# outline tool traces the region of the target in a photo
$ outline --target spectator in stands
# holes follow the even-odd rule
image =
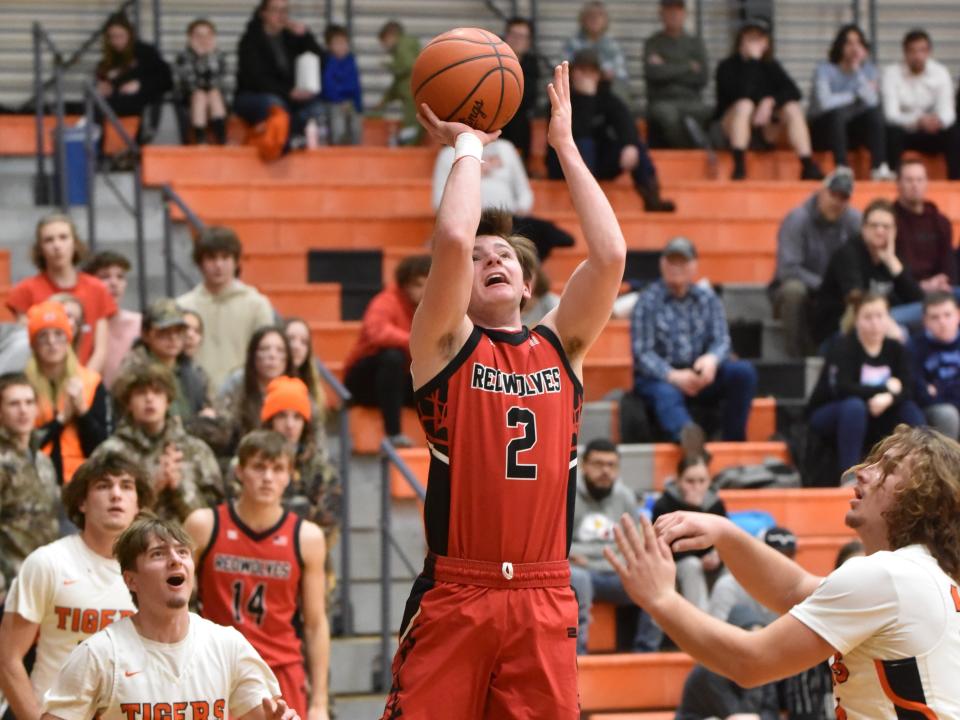
[[[706,50],[703,40],[685,31],[686,11],[685,0],[660,0],[661,30],[647,39],[643,49],[644,73],[646,79],[648,136],[651,147],[688,148],[701,146],[704,136],[703,129],[712,117],[712,109],[704,103],[701,94],[708,81],[708,67]]]
[[[577,655],[587,654],[590,609],[594,601],[609,602],[621,608],[631,608],[636,615],[636,629],[630,649],[635,652],[653,652],[659,649],[663,634],[650,620],[649,616],[634,605],[625,592],[619,578],[603,557],[603,547],[613,546],[613,528],[624,513],[636,518],[639,512],[636,494],[619,479],[620,467],[620,456],[616,445],[606,439],[596,439],[588,442],[581,459],[581,474],[577,483],[573,523],[573,539],[569,556],[572,586],[578,601]]]
[[[897,198],[894,204],[896,223],[896,254],[909,269],[924,293],[938,290],[949,291],[957,284],[957,270],[952,238],[952,226],[950,220],[942,214],[934,203],[926,199],[928,183],[926,167],[919,159],[907,159],[901,163],[897,185]]]
[[[313,355],[311,329],[304,319],[297,317],[290,317],[284,321],[283,328],[290,350],[293,367],[293,376],[300,379],[307,388],[312,402],[317,412],[316,419],[319,424],[323,423],[327,400],[317,362]]]
[[[260,414],[261,428],[277,431],[284,436],[295,450],[296,471],[286,492],[287,504],[300,515],[317,523],[323,527],[330,540],[337,529],[339,522],[341,491],[335,468],[328,461],[326,448],[317,445],[315,424],[319,419],[315,414],[315,404],[306,384],[300,378],[279,376],[268,384]]]
[[[775,316],[783,321],[787,353],[792,357],[801,357],[816,353],[810,334],[814,298],[821,283],[829,261],[833,254],[849,240],[859,234],[861,226],[861,213],[849,205],[854,183],[853,172],[848,168],[838,168],[826,178],[822,187],[801,205],[789,212],[779,227],[777,238],[777,265],[774,279],[769,289]]]
[[[901,422],[915,427],[925,424],[924,417],[913,399],[914,388],[907,351],[901,343],[886,336],[890,321],[887,296],[874,291],[853,292],[843,325],[844,335],[835,342],[828,352],[818,381],[808,402],[807,413],[810,428],[823,438],[835,444],[840,475],[863,458],[864,450],[891,432]]]
[[[937,289],[927,294],[924,301],[923,331],[911,337],[908,348],[912,363],[912,376],[914,383],[914,394],[930,425],[949,437],[957,440],[960,435],[960,313],[954,293]]]
[[[549,312],[559,305],[560,296],[552,291],[549,278],[543,270],[542,266],[538,266],[534,279],[530,300],[525,306],[521,314],[522,325],[532,328]]]
[[[516,149],[509,141],[498,139],[484,146],[481,185],[481,200],[483,208],[497,208],[513,214],[514,231],[532,240],[536,246],[540,260],[545,259],[554,247],[568,247],[574,245],[574,238],[568,233],[549,221],[529,215],[534,202],[534,198],[523,161]],[[453,147],[443,146],[437,156],[434,168],[432,191],[433,209],[439,208],[447,178],[454,163],[455,151]]]
[[[71,326],[71,336],[73,339],[71,343],[71,347],[76,354],[79,349],[79,337],[85,324],[85,317],[83,311],[83,307],[78,299],[70,293],[62,292],[57,292],[48,299],[63,306]]]
[[[830,48],[827,61],[820,62],[815,69],[809,112],[810,128],[814,146],[817,150],[830,150],[837,166],[849,167],[848,148],[863,144],[869,149],[871,160],[871,175],[874,180],[890,180],[895,176],[888,166],[884,119],[880,101],[878,70],[869,57],[869,44],[861,28],[853,23],[841,27]]]
[[[601,78],[607,90],[615,95],[628,107],[631,101],[631,95],[625,54],[621,46],[609,33],[609,16],[605,3],[601,0],[588,0],[582,7],[578,18],[579,26],[578,33],[566,41],[563,52],[566,59],[572,63],[576,56],[584,50],[592,51],[597,60]]]
[[[836,250],[829,261],[820,286],[816,294],[814,320],[812,328],[815,343],[820,344],[836,335],[840,320],[844,313],[850,293],[854,291],[875,291],[885,296],[891,309],[890,319],[901,325],[919,324],[922,313],[921,301],[923,292],[895,251],[896,224],[893,204],[882,198],[868,204],[863,213],[863,221],[860,236],[852,239]],[[892,321],[889,329],[890,335],[905,339],[904,333]]]
[[[209,447],[202,441],[186,433],[180,420],[169,411],[176,396],[175,378],[168,368],[158,364],[132,366],[118,377],[115,387],[115,397],[122,410],[122,417],[114,434],[99,446],[93,457],[100,458],[111,452],[118,453],[135,462],[146,471],[156,497],[155,510],[161,517],[178,519],[181,523],[194,509],[215,505],[224,499],[224,486],[217,460]]]
[[[345,384],[352,394],[355,405],[378,407],[382,414],[385,432],[396,447],[410,447],[412,440],[401,432],[401,407],[413,405],[413,391],[410,370],[409,338],[413,315],[422,298],[430,265],[430,256],[419,255],[406,258],[397,265],[394,284],[373,297],[364,314],[360,335],[345,363]]]
[[[358,145],[362,143],[363,124],[362,120],[363,106],[359,72],[351,46],[347,30],[343,25],[331,24],[325,29],[324,38],[327,52],[324,58],[321,95],[326,105],[329,130],[329,142],[333,145]]]
[[[86,322],[81,332],[78,356],[80,362],[99,374],[103,368],[109,351],[109,336],[108,321],[117,311],[116,302],[102,282],[88,273],[79,271],[78,266],[87,253],[86,246],[79,240],[74,223],[67,214],[50,214],[40,219],[37,224],[32,259],[39,272],[35,275],[21,281],[12,288],[7,298],[7,306],[22,322],[30,307],[48,299],[57,292],[70,292],[82,303]]]
[[[49,301],[34,306],[27,312],[27,324],[33,356],[27,365],[26,374],[37,393],[38,405],[38,441],[42,449],[51,459],[56,470],[59,483],[69,482],[77,468],[110,433],[108,401],[109,397],[98,373],[82,365],[70,347],[71,329],[66,313],[60,304]]]
[[[592,50],[581,50],[574,56],[570,69],[572,119],[574,140],[591,173],[599,180],[611,180],[626,172],[630,174],[635,188],[642,198],[645,210],[649,212],[671,212],[675,210],[673,202],[661,198],[657,173],[646,147],[640,138],[633,117],[626,104],[609,90],[609,86],[602,81],[601,68],[596,52]],[[563,174],[556,152],[549,147],[546,160],[549,177],[553,179],[563,179]]]
[[[204,279],[193,289],[177,298],[177,304],[185,310],[192,310],[200,317],[205,334],[196,356],[196,361],[208,375],[212,388],[219,388],[229,372],[242,364],[249,341],[256,329],[273,323],[274,315],[269,301],[254,288],[238,280],[241,249],[240,241],[232,229],[220,226],[209,226],[203,230],[194,245],[193,258]]]
[[[756,370],[748,361],[730,359],[731,342],[723,305],[713,290],[693,282],[698,272],[697,251],[690,239],[676,236],[666,244],[660,258],[661,278],[641,292],[632,314],[631,329],[635,382],[634,391],[646,404],[662,429],[671,439],[679,441],[685,428],[696,429],[688,409],[688,403],[722,403],[722,434],[724,440],[745,440],[746,425],[757,382]]]
[[[200,315],[196,312],[192,310],[182,308],[186,327],[184,339],[184,355],[192,360],[196,360],[199,349],[203,343],[204,333],[203,321]],[[197,364],[197,369],[205,375],[202,367]]]
[[[709,467],[711,456],[702,445],[702,434],[686,447],[677,467],[677,476],[666,483],[663,492],[654,505],[652,512],[653,522],[662,515],[676,511],[703,512],[726,516],[725,505],[711,485]],[[723,568],[719,555],[714,547],[704,550],[681,552],[674,552],[673,556],[677,569],[677,583],[680,593],[690,602],[706,612],[709,606],[709,589],[718,579]]]
[[[810,134],[800,102],[801,92],[782,66],[773,56],[770,23],[762,18],[751,18],[744,22],[736,36],[732,54],[720,63],[716,69],[717,117],[721,121],[723,132],[732,150],[734,165],[732,180],[746,179],[745,154],[755,134],[761,147],[769,147],[785,129],[790,144],[801,160],[801,179],[821,179],[823,175],[819,167],[812,158]]]
[[[391,19],[382,26],[378,35],[381,48],[391,56],[385,67],[392,75],[392,82],[375,108],[379,112],[392,102],[399,102],[401,107],[401,126],[396,136],[396,143],[400,145],[417,145],[422,137],[422,129],[416,119],[417,111],[410,82],[413,65],[420,51],[420,43],[416,38],[406,33],[402,24]]]
[[[99,94],[119,117],[140,116],[148,106],[160,107],[164,94],[173,88],[171,69],[156,48],[138,39],[135,29],[122,11],[110,16],[105,24],[102,48],[102,58],[96,69],[96,87]],[[142,123],[139,133],[140,142],[146,142],[151,132]]]
[[[932,41],[928,33],[920,28],[908,31],[903,40],[903,62],[892,64],[883,69],[882,90],[883,107],[887,125],[888,156],[894,169],[899,170],[902,152],[907,149],[926,153],[947,155],[948,175],[951,179],[960,179],[960,159],[947,152],[949,147],[949,130],[956,120],[955,97],[950,73],[945,66],[931,58]]]
[[[513,118],[502,128],[501,139],[506,140],[513,144],[525,162],[529,160],[531,139],[531,121],[536,111],[538,93],[540,86],[540,56],[533,50],[534,30],[532,21],[523,17],[515,16],[507,19],[503,38],[517,56],[523,76],[524,88],[520,104]]]
[[[36,451],[33,434],[38,413],[36,392],[25,375],[21,373],[0,374],[0,603],[25,558],[38,547],[57,539],[59,531],[59,506],[57,478],[53,465],[46,455]]]
[[[780,720],[781,714],[776,682],[747,689],[738,685],[733,681],[697,663],[686,679],[675,720],[716,720],[721,717],[730,720]],[[767,625],[769,620],[749,606],[738,605],[732,609],[726,621],[744,630],[755,631]]]
[[[319,93],[297,86],[296,67],[298,57],[309,51],[320,57],[323,51],[305,24],[290,20],[288,0],[260,0],[239,42],[234,112],[244,121],[255,128],[264,128],[281,118],[280,123],[288,125],[289,133],[286,143],[315,145],[316,134],[308,129],[308,125],[315,131],[317,121],[323,118],[323,106]]]
[[[120,364],[141,333],[142,313],[126,310],[120,307],[127,288],[127,275],[130,270],[130,261],[120,253],[107,250],[95,254],[84,264],[84,271],[96,277],[104,284],[118,309],[107,321],[109,352],[104,360],[101,376],[107,388],[111,387],[118,373]]]
[[[779,617],[748,594],[732,573],[724,573],[716,582],[711,590],[708,608],[709,615],[728,622],[732,611],[738,607],[748,609],[767,624]],[[797,546],[797,536],[789,529],[778,526],[772,526],[763,531],[760,537],[764,543],[791,559],[795,559]]]
[[[170,413],[185,423],[205,409],[211,407],[210,392],[206,377],[183,352],[186,330],[186,323],[183,312],[172,299],[165,298],[152,302],[143,316],[143,331],[132,352],[128,354],[122,366],[122,372],[135,365],[157,363],[170,370],[174,381],[174,394],[169,403]]]
[[[217,47],[216,27],[210,19],[200,18],[189,23],[186,31],[187,41],[186,48],[176,56],[175,67],[179,98],[189,115],[194,144],[206,144],[208,130],[212,132],[217,143],[223,145],[226,141],[226,117],[227,113],[225,85],[227,69],[226,54]]]
[[[260,426],[260,418],[266,390],[270,382],[279,376],[293,376],[294,371],[290,348],[282,328],[271,324],[257,329],[248,343],[245,364],[230,374],[219,390],[215,405],[217,414],[229,430],[229,456],[244,435]]]

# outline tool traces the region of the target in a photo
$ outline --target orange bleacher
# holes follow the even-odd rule
[[[656,710],[661,711],[674,708],[679,704],[683,684],[693,665],[692,659],[684,653],[651,653],[645,654],[594,656],[582,656],[578,658],[581,711],[591,717],[599,711],[636,710]]]

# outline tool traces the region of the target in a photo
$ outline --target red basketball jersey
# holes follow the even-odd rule
[[[428,547],[436,554],[474,560],[520,563],[563,560],[568,556],[574,505],[578,431],[583,395],[581,383],[572,370],[557,335],[543,325],[530,330],[503,332],[475,327],[466,344],[446,368],[416,392],[417,408],[432,453],[424,515]]]
[[[296,628],[300,626],[300,582],[303,564],[299,546],[300,517],[286,510],[274,527],[258,533],[247,527],[237,515],[232,504],[227,501],[214,509],[214,527],[211,540],[198,564],[198,596],[202,616],[218,624],[236,627],[249,641],[271,668],[303,661],[300,640]]]

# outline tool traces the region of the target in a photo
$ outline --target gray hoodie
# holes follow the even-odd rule
[[[636,517],[638,506],[636,495],[619,480],[615,481],[610,494],[601,500],[594,499],[588,491],[585,480],[581,476],[577,483],[571,554],[585,557],[588,561],[588,569],[613,571],[602,554],[604,547],[613,544],[613,525],[618,522],[624,512]]]

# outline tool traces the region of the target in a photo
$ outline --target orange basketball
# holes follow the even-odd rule
[[[524,81],[521,67],[513,50],[495,34],[479,28],[458,28],[437,36],[424,47],[413,65],[411,86],[418,109],[425,102],[441,120],[461,122],[485,132],[491,132],[501,128],[514,116],[522,97]]]

